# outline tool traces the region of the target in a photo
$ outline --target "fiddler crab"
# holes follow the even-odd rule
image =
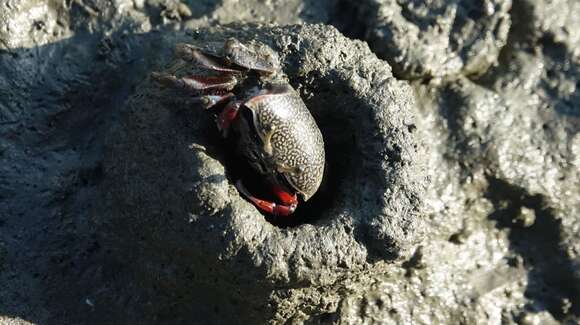
[[[237,142],[235,147],[238,155],[249,163],[265,180],[278,202],[274,202],[256,197],[249,192],[240,179],[236,181],[236,187],[240,193],[262,211],[277,216],[288,216],[294,212],[299,202],[298,195],[305,202],[314,195],[320,186],[324,174],[325,156],[323,137],[314,119],[299,95],[284,79],[277,56],[269,47],[257,42],[244,44],[234,38],[229,38],[225,42],[209,43],[202,46],[181,43],[176,45],[175,54],[183,64],[191,64],[201,72],[179,77],[172,72],[154,72],[151,77],[161,85],[182,89],[193,94],[192,101],[206,109],[220,109],[216,122],[219,130],[223,137],[227,137],[232,129],[236,134]]]

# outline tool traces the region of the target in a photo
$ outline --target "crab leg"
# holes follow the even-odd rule
[[[243,185],[242,181],[239,179],[236,183],[236,186],[239,192],[249,200],[256,206],[263,211],[276,216],[287,216],[293,213],[296,208],[298,203],[296,195],[292,195],[284,191],[280,188],[274,187],[275,194],[285,203],[283,204],[277,204],[273,202],[268,201],[257,198],[249,193],[248,191]]]
[[[236,119],[239,111],[240,103],[234,100],[229,102],[218,116],[217,120],[217,124],[218,128],[222,134],[223,137],[226,138],[228,134],[231,123]]]
[[[227,94],[219,95],[206,95],[192,98],[192,102],[194,103],[198,103],[199,104],[206,109],[209,109],[220,104],[226,103],[228,101],[235,96],[231,93],[225,93]]]
[[[233,89],[237,83],[236,77],[232,75],[208,76],[197,76],[195,75],[178,78],[171,74],[159,73],[155,72],[150,75],[154,80],[166,86],[183,89],[194,92],[194,93],[207,92],[212,90],[229,91]]]
[[[217,71],[233,73],[240,73],[241,70],[233,68],[220,61],[216,58],[204,54],[196,48],[188,44],[182,43],[178,43],[175,48],[175,54],[182,60],[195,63],[202,67],[212,70]]]

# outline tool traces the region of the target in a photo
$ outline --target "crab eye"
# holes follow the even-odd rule
[[[226,58],[230,57],[233,52],[238,48],[240,47],[240,46],[239,42],[235,39],[233,38],[227,39],[224,45],[224,53]]]
[[[211,99],[206,96],[202,97],[201,100],[202,106],[207,107],[211,104]]]

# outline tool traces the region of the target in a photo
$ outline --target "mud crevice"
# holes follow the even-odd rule
[[[524,267],[528,272],[528,284],[524,295],[538,304],[533,306],[527,305],[527,309],[546,309],[558,320],[563,321],[572,314],[576,316],[580,315],[580,292],[574,284],[577,280],[574,276],[574,264],[560,244],[563,240],[561,236],[562,230],[561,222],[557,217],[543,195],[527,193],[525,189],[493,176],[488,176],[489,186],[485,195],[494,205],[495,211],[487,217],[497,222],[496,227],[500,229],[509,229],[510,249],[523,258]],[[522,208],[534,210],[535,216],[535,222],[528,226],[523,226],[517,222]],[[566,303],[571,303],[571,307],[567,310]]]
[[[567,62],[567,67],[563,69],[560,66],[551,64],[546,67],[545,76],[540,82],[541,87],[545,90],[547,94],[554,103],[554,108],[557,113],[561,115],[575,117],[580,117],[580,108],[574,104],[580,101],[580,95],[578,91],[578,85],[577,76],[580,75],[580,68],[576,63],[577,61],[567,59],[574,57],[571,53],[569,48],[564,44],[556,41],[555,36],[548,32],[538,39],[538,43],[542,45],[542,55],[553,62]],[[576,82],[576,91],[569,94],[563,92],[560,85],[569,80]],[[569,125],[573,127],[574,123]],[[579,128],[575,128],[577,132]]]
[[[368,44],[370,50],[379,58],[386,61],[391,68],[393,76],[399,80],[405,80],[410,81],[418,78],[409,78],[405,77],[403,72],[398,68],[398,64],[394,62],[392,56],[379,53],[371,40],[369,40],[369,34],[371,27],[375,22],[375,14],[380,8],[379,4],[364,0],[362,4],[354,1],[346,0],[340,0],[337,4],[337,12],[331,21],[330,24],[339,30],[342,34],[351,39],[355,40],[359,40]],[[390,33],[389,29],[385,29],[384,33]],[[405,17],[412,21],[413,17]],[[431,76],[425,76],[426,80]]]
[[[365,6],[350,0],[341,0],[337,2],[335,14],[330,23],[332,25],[340,31],[345,36],[352,39],[364,41],[368,31],[369,24],[358,17],[365,16],[366,12],[370,11],[370,9],[365,9]]]
[[[375,18],[370,19],[380,8],[379,4],[366,1],[362,4],[351,0],[340,0],[337,4],[337,13],[329,23],[339,30],[342,34],[351,39],[355,40],[359,40],[368,44],[370,50],[378,57],[388,63],[392,70],[391,71],[394,77],[399,80],[405,80],[409,81],[418,80],[429,80],[433,76],[427,75],[421,78],[406,77],[404,71],[399,69],[399,65],[394,60],[392,55],[383,55],[380,52],[369,38],[369,33]],[[403,15],[408,14],[406,18],[410,21],[415,21],[408,13],[403,6],[402,11]],[[382,32],[390,33],[390,30],[386,29]]]
[[[505,44],[500,50],[497,59],[497,64],[489,68],[484,74],[477,76],[468,76],[468,78],[476,84],[488,89],[494,92],[494,84],[518,64],[515,56],[518,51],[525,51],[526,53],[533,54],[535,28],[533,24],[533,20],[529,18],[533,16],[533,11],[528,4],[520,0],[514,0],[512,6],[508,12],[511,19],[511,24]]]

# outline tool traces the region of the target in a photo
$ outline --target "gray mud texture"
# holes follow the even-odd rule
[[[362,6],[358,6],[360,23],[366,22],[365,36],[373,50],[392,65],[397,75],[405,79],[434,78],[457,75],[477,75],[485,72],[487,68],[496,62],[501,49],[505,45],[510,25],[510,16],[508,12],[511,6],[511,0],[455,1],[451,0],[419,1],[369,0]]]
[[[326,180],[315,196],[298,208],[289,225],[265,218],[255,207],[240,197],[233,184],[236,180],[227,172],[242,162],[227,157],[226,143],[220,141],[210,114],[200,109],[192,111],[186,97],[158,86],[148,80],[141,84],[121,112],[121,124],[109,131],[104,164],[105,183],[101,187],[105,198],[101,215],[115,247],[124,246],[120,258],[127,260],[139,249],[147,259],[133,264],[139,268],[147,267],[148,286],[155,286],[160,276],[170,278],[173,285],[163,289],[172,293],[171,303],[189,306],[192,293],[216,291],[215,296],[227,296],[218,304],[227,315],[264,321],[273,317],[283,320],[318,305],[316,313],[331,311],[345,280],[363,272],[373,274],[382,269],[385,260],[397,258],[418,242],[422,233],[421,200],[426,187],[425,166],[412,132],[413,106],[411,87],[391,77],[390,68],[377,59],[363,42],[348,40],[332,27],[317,26],[260,28],[233,25],[228,27],[199,29],[177,40],[196,44],[219,42],[233,36],[243,42],[258,41],[271,46],[279,55],[291,84],[301,91],[324,136],[327,154]],[[170,53],[176,37],[169,37],[158,42],[171,46],[164,53]],[[324,286],[333,286],[320,294],[305,298]],[[195,279],[189,279],[186,270],[195,274]],[[183,288],[185,282],[193,288]]]
[[[454,324],[580,324],[580,33],[580,4],[573,0],[475,0],[469,1],[305,0],[277,1],[79,0],[69,1],[8,0],[0,2],[0,324],[210,324],[219,323]],[[285,221],[267,217],[240,196],[233,183],[247,169],[216,130],[213,113],[190,104],[186,93],[161,87],[150,80],[150,72],[163,70],[174,64],[173,49],[176,42],[203,43],[229,38],[262,42],[278,53],[285,78],[299,93],[321,129],[325,142],[327,168],[321,190]]]

